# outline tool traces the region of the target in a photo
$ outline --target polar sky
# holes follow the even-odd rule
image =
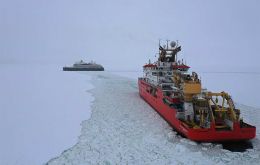
[[[178,40],[182,47],[182,51],[178,58],[184,58],[188,64],[203,71],[259,71],[260,16],[260,12],[259,8],[260,4],[260,0],[220,0],[216,1],[196,0],[120,0],[22,0],[0,0],[0,63],[5,64],[48,64],[69,65],[81,59],[88,61],[93,60],[104,65],[107,70],[140,70],[142,65],[150,59],[155,61],[155,55],[158,50],[158,40],[163,39]]]

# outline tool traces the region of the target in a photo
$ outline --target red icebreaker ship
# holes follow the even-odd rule
[[[143,66],[144,77],[138,79],[139,92],[140,96],[156,110],[177,132],[190,139],[196,141],[204,142],[239,141],[253,139],[256,135],[256,127],[244,122],[240,116],[240,110],[236,108],[230,95],[225,92],[215,93],[202,89],[200,80],[196,72],[188,73],[189,67],[181,61],[177,60],[177,54],[182,48],[172,41],[169,46],[167,41],[167,45],[163,47],[159,45],[159,60],[152,64],[151,62]]]

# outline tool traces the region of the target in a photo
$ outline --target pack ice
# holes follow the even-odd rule
[[[45,164],[49,165],[72,164],[70,165],[96,164],[186,164],[258,164],[260,161],[260,152],[259,131],[257,131],[257,137],[252,141],[254,149],[249,149],[244,152],[233,152],[223,149],[221,144],[203,143],[197,143],[189,140],[178,135],[152,108],[139,97],[136,80],[131,79],[111,74],[107,72],[102,73],[91,73],[91,82],[95,87],[90,91],[93,95],[95,99],[92,105],[92,111],[91,118],[81,123],[82,129],[77,143],[70,148],[64,151],[58,156],[50,160]],[[255,109],[242,105],[237,105],[247,114],[243,114],[245,120],[249,120],[259,128],[260,127],[259,116],[259,109]]]

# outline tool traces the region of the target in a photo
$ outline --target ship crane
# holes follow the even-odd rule
[[[143,66],[144,76],[138,79],[139,95],[147,102],[177,131],[192,140],[209,142],[218,141],[228,141],[233,140],[237,141],[242,140],[248,140],[254,138],[256,134],[256,127],[244,122],[240,117],[240,110],[235,108],[235,106],[231,97],[228,93],[224,92],[214,93],[202,88],[201,80],[196,72],[189,73],[188,71],[190,67],[183,63],[183,61],[177,61],[177,54],[181,51],[181,47],[175,42],[170,42],[170,47],[167,40],[167,45],[162,47],[159,42],[159,54],[158,61],[152,63],[149,59],[149,63]]]

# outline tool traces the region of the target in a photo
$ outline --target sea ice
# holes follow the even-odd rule
[[[66,152],[48,162],[49,165],[58,164],[108,164],[234,164],[238,162],[241,164],[256,164],[260,161],[259,156],[259,149],[255,148],[251,151],[245,152],[241,158],[241,153],[239,153],[223,150],[220,144],[205,143],[199,144],[178,136],[166,122],[145,102],[139,97],[137,85],[135,80],[113,75],[106,72],[93,74],[92,82],[96,87],[90,91],[95,97],[92,107],[92,115],[90,119],[83,122],[81,134],[78,143]],[[252,109],[242,106],[243,110],[252,113]],[[246,116],[245,119],[249,120],[251,116]],[[251,153],[257,156],[250,157]],[[258,139],[254,144],[259,144]]]

